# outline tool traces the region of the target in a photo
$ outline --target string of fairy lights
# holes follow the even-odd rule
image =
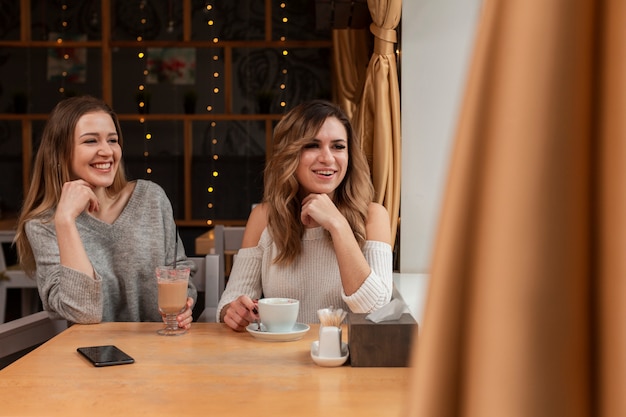
[[[209,0],[204,3],[204,12],[211,42],[216,48],[211,50],[210,61],[209,98],[205,108],[208,114],[214,113],[218,107],[218,103],[223,99],[222,92],[220,87],[222,75],[219,70],[223,66],[219,52],[220,37],[216,33],[216,16],[214,1]],[[139,34],[136,39],[139,46],[137,55],[142,73],[142,79],[137,88],[137,103],[139,113],[148,113],[147,91],[146,86],[150,70],[148,65],[147,52],[144,41],[144,37],[148,16],[146,12],[147,0],[142,0],[138,3],[139,11]],[[206,224],[213,225],[213,212],[216,202],[216,181],[219,176],[218,161],[220,157],[218,151],[218,120],[209,120],[208,133],[210,140],[210,162],[208,180],[206,187],[207,196],[206,205],[208,214]],[[287,58],[289,51],[287,47],[281,47],[282,58],[280,71],[281,77],[279,85],[279,105],[283,110],[288,106],[286,93],[288,80]],[[154,139],[145,117],[141,116],[138,120],[143,127],[145,172],[148,177],[152,172],[150,153],[150,142]],[[283,24],[282,34],[279,38],[281,42],[287,42],[288,15],[286,2],[281,2],[277,11],[280,20]],[[172,15],[172,5],[170,0],[168,13],[167,32],[173,33],[175,22]]]
[[[60,47],[55,49],[56,56],[61,58],[59,77],[60,81],[58,91],[63,96],[68,96],[75,93],[67,89],[67,84],[72,81],[68,78],[73,74],[70,74],[70,70],[73,64],[73,59],[84,59],[79,56],[85,51],[79,48],[73,47],[67,48],[64,44],[65,41],[72,41],[70,17],[70,8],[69,3],[61,2],[59,15],[60,21],[60,25],[56,27],[55,35],[56,39],[51,39]],[[97,11],[92,10],[90,19],[88,23],[91,28],[97,28],[99,21]],[[47,1],[41,2],[41,22],[46,22],[46,9]],[[42,35],[42,39],[48,39],[48,34],[44,31]],[[50,37],[53,37],[51,32]]]
[[[207,197],[206,201],[208,214],[209,214],[206,224],[210,226],[213,222],[211,214],[215,206],[215,181],[219,175],[217,164],[219,157],[217,150],[218,141],[217,136],[217,122],[214,120],[210,120],[208,133],[210,138],[211,161],[209,165],[209,169],[211,173],[208,180],[207,189]],[[209,101],[206,107],[207,113],[213,113],[220,93],[219,82],[221,74],[219,73],[220,56],[214,49],[211,55],[211,62],[210,66],[211,70],[210,87],[211,92]],[[212,0],[205,2],[205,14],[211,40],[214,45],[218,45],[219,39],[215,34],[215,12]]]
[[[67,17],[68,4],[62,3],[60,7],[61,9],[61,28],[56,40],[57,45],[58,44],[62,46],[66,32],[69,25]],[[58,90],[60,94],[64,95],[66,91],[66,84],[68,73],[66,64],[64,64],[61,73],[60,81],[60,85]],[[70,55],[65,48],[61,48],[58,52],[60,53],[63,60],[63,62],[67,63],[70,59]],[[43,7],[42,10],[46,10]]]
[[[281,70],[282,79],[279,87],[280,91],[280,95],[279,99],[281,108],[284,110],[287,105],[286,88],[288,79],[287,60],[287,56],[289,55],[289,51],[285,46],[282,50],[282,58],[283,67]],[[281,21],[283,24],[283,33],[280,38],[281,42],[286,42],[288,33],[288,25],[287,6],[285,2],[281,2],[280,5]]]
[[[138,18],[139,16],[139,31],[136,40],[140,46],[137,55],[142,73],[142,80],[138,85],[136,93],[138,112],[144,114],[148,113],[148,108],[149,104],[148,99],[148,92],[146,89],[147,80],[149,73],[149,69],[147,63],[147,50],[144,43],[145,29],[148,23],[146,7],[146,0],[141,0],[138,5],[139,9]],[[152,174],[152,168],[150,165],[150,155],[149,144],[152,139],[152,135],[149,130],[146,118],[142,116],[139,121],[143,128],[144,146],[144,166],[146,178]]]

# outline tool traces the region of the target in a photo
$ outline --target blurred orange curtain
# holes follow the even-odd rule
[[[355,129],[362,137],[364,149],[370,162],[372,177],[376,193],[376,200],[387,208],[391,218],[392,243],[394,242],[398,223],[400,203],[401,141],[400,99],[395,47],[397,40],[396,30],[401,16],[402,0],[368,0],[368,6],[373,22],[369,27],[374,36],[374,50],[369,62],[362,92],[353,120]]]
[[[369,58],[368,41],[370,35],[368,31],[360,29],[334,29],[332,32],[333,46],[333,100],[340,105],[350,119],[353,117],[361,92]]]
[[[626,186],[626,3],[622,0],[485,0],[466,86],[432,262],[429,292],[418,342],[414,346],[406,416],[467,417],[589,416],[626,417]]]

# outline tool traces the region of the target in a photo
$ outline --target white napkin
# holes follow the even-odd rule
[[[398,320],[404,313],[410,313],[410,310],[402,297],[395,287],[394,287],[391,301],[386,305],[375,311],[367,315],[365,318],[375,323],[378,323],[386,321]]]

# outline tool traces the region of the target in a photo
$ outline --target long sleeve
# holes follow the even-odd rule
[[[221,297],[217,308],[216,321],[219,322],[221,311],[225,305],[233,301],[242,294],[248,295],[252,299],[260,298],[262,295],[261,274],[262,258],[262,250],[258,247],[253,248],[247,248],[239,250],[234,264],[232,268],[228,283]]]
[[[387,304],[391,299],[393,289],[392,262],[392,254],[390,245],[382,242],[374,241],[367,241],[363,248],[364,255],[371,269],[370,275],[366,279],[358,290],[349,297],[342,290],[342,297],[353,313],[368,313],[376,310]]]
[[[94,323],[102,321],[161,321],[161,316],[158,310],[158,293],[155,272],[156,266],[174,263],[175,239],[180,239],[177,234],[170,202],[162,188],[152,182],[139,180],[132,195],[123,211],[113,224],[103,222],[83,212],[76,220],[80,236],[95,273],[95,279],[90,276],[60,265],[58,249],[54,224],[37,219],[29,221],[25,228],[35,256],[37,284],[44,308],[55,316],[77,323]],[[181,240],[178,244],[177,263],[191,268],[195,272],[194,263],[187,258]],[[188,293],[195,301],[197,292],[190,279]]]
[[[75,323],[99,323],[102,319],[103,300],[102,293],[102,277],[96,273],[95,279],[90,276],[60,265],[59,252],[53,222],[46,223],[39,221],[29,221],[26,225],[26,233],[37,263],[36,277],[39,293],[45,310],[53,313],[58,318],[63,318]]]
[[[390,302],[392,291],[392,262],[391,247],[386,243],[369,241],[364,245],[363,252],[371,268],[371,273],[359,289],[348,298],[343,291],[337,260],[332,244],[325,234],[323,228],[307,229],[302,241],[303,247],[302,255],[290,266],[279,266],[273,263],[277,250],[267,230],[262,233],[259,243],[256,247],[240,249],[237,256],[226,288],[218,305],[218,319],[221,310],[225,305],[244,293],[252,298],[267,297],[288,297],[300,300],[299,322],[310,323],[320,322],[316,310],[332,306],[355,312],[371,312]]]

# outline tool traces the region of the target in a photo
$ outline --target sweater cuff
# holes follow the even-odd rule
[[[389,303],[391,297],[392,287],[384,285],[383,281],[372,270],[369,275],[358,290],[348,297],[342,289],[342,297],[353,313],[368,313],[376,310]]]
[[[102,321],[102,303],[101,288],[102,278],[97,275],[94,279],[85,274],[70,268],[62,266],[62,278],[59,283],[61,296],[63,300],[63,311],[61,315],[71,322],[85,324],[94,323],[98,323]]]

